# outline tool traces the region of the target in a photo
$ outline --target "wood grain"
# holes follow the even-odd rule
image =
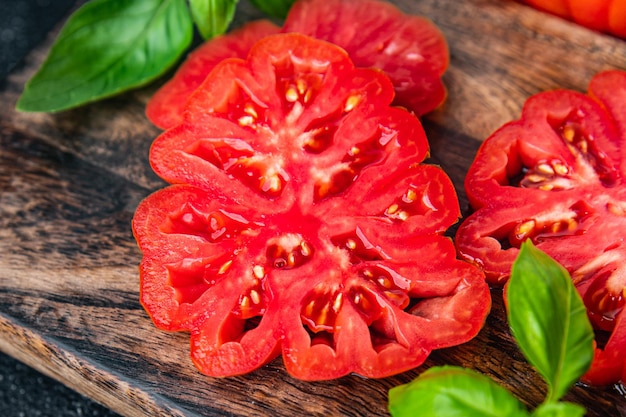
[[[56,34],[56,30],[0,88],[0,349],[127,416],[296,416],[386,416],[387,392],[392,387],[409,381],[429,366],[440,364],[462,365],[481,371],[511,390],[531,408],[542,401],[545,387],[538,376],[526,363],[509,335],[499,290],[493,289],[494,308],[479,336],[465,345],[435,352],[421,368],[392,378],[371,381],[353,375],[334,381],[312,383],[295,380],[287,375],[280,359],[249,375],[218,380],[199,375],[188,358],[188,336],[157,331],[139,304],[137,267],[140,257],[129,226],[137,202],[164,184],[150,170],[147,160],[148,147],[159,131],[144,118],[144,105],[159,84],[60,114],[24,114],[12,110],[23,85],[39,66]],[[462,186],[464,176],[481,141],[502,124],[518,117],[524,101],[533,93],[562,87],[584,92],[591,77],[600,70],[612,68],[626,69],[626,43],[585,29],[507,0],[396,0],[396,4],[405,11],[430,17],[443,31],[450,45],[451,65],[443,79],[448,89],[447,103],[423,119],[432,147],[432,161],[443,165],[453,180],[463,207],[468,205]],[[586,406],[589,416],[626,416],[626,397],[622,386],[599,388],[575,386],[566,399]],[[260,16],[245,2],[241,3],[235,25]]]

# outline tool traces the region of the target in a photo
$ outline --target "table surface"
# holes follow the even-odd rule
[[[7,417],[15,417],[62,416],[67,417],[90,416],[113,417],[117,414],[92,400],[81,395],[72,389],[5,354],[0,352],[0,415]],[[47,2],[29,0],[17,2],[12,1],[0,2],[0,27],[2,31],[0,38],[0,80],[4,79],[10,72],[21,65],[26,54],[45,39],[47,33],[60,21],[64,18],[75,3],[75,0],[58,0]]]
[[[138,302],[137,265],[141,256],[130,231],[130,220],[139,201],[164,184],[151,172],[147,159],[149,145],[159,131],[145,119],[144,108],[156,85],[59,114],[17,113],[13,107],[25,83],[44,59],[58,27],[26,57],[25,65],[16,67],[0,87],[0,350],[58,380],[123,415],[294,415],[386,415],[387,389],[412,379],[429,366],[443,364],[467,366],[484,373],[508,388],[531,408],[543,399],[543,383],[520,355],[507,329],[500,291],[495,288],[493,309],[482,332],[470,343],[433,353],[423,367],[391,378],[369,381],[353,375],[333,381],[314,383],[295,380],[286,374],[280,358],[248,376],[216,380],[199,375],[188,358],[188,336],[157,331]],[[422,119],[431,144],[432,161],[444,166],[456,186],[462,207],[468,207],[462,185],[463,177],[481,141],[502,124],[518,117],[525,99],[538,92],[558,88],[585,91],[592,76],[603,69],[626,69],[626,44],[621,40],[599,34],[506,0],[396,0],[396,4],[405,11],[429,17],[442,29],[450,45],[451,64],[443,79],[449,92],[445,105]],[[588,416],[626,416],[626,399],[619,387],[591,388],[576,385],[565,399],[587,406]],[[235,25],[260,16],[246,2],[240,4]]]

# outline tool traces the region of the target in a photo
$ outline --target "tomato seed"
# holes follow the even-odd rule
[[[253,268],[253,272],[254,276],[258,279],[262,279],[265,275],[265,269],[260,265],[255,265]]]
[[[230,268],[233,262],[233,260],[231,259],[223,264],[219,269],[218,272],[218,274],[225,274]]]
[[[569,173],[569,169],[566,165],[559,162],[553,162],[553,166],[556,173],[560,176],[564,176],[568,174]]]
[[[562,137],[569,143],[573,143],[576,136],[576,131],[574,127],[570,125],[565,125],[562,129]]]
[[[606,206],[608,211],[613,214],[617,216],[623,217],[626,216],[626,203],[622,202],[608,202]]]
[[[398,211],[399,207],[399,205],[394,203],[386,210],[386,214],[394,214]]]
[[[407,203],[411,203],[415,201],[417,198],[417,193],[413,188],[409,188],[406,193],[404,197],[403,196],[403,201]]]
[[[355,108],[358,104],[360,101],[360,97],[355,95],[350,95],[352,96],[349,96],[345,103],[344,108],[344,112],[349,112]]]
[[[546,163],[539,163],[536,168],[537,171],[541,174],[551,176],[555,174],[555,170],[554,169],[550,164]]]
[[[301,242],[300,246],[300,250],[301,254],[305,257],[307,257],[311,256],[312,252],[312,247],[311,249],[310,245],[305,242]]]
[[[542,175],[534,174],[530,174],[532,175],[528,175],[524,178],[528,181],[532,183],[538,183],[542,182],[546,180],[546,177]]]
[[[261,302],[261,298],[259,294],[259,293],[255,290],[254,289],[250,291],[250,297],[251,299],[254,304],[258,304]]]
[[[311,100],[313,93],[311,90],[307,90],[305,94],[304,93],[303,102],[306,104]]]
[[[341,293],[339,293],[335,299],[332,307],[335,312],[339,312],[343,303],[343,294]]]
[[[294,103],[299,99],[299,95],[298,92],[295,87],[291,86],[289,86],[286,91],[285,94],[285,98],[288,102],[293,103]]]
[[[307,90],[307,83],[304,79],[300,78],[299,77],[296,81],[296,84],[298,92],[301,95],[305,94],[305,93]]]

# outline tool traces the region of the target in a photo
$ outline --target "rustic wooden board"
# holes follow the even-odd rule
[[[157,85],[60,114],[22,114],[12,110],[24,84],[43,60],[56,31],[0,87],[0,349],[126,416],[161,415],[280,416],[387,415],[387,391],[392,387],[411,380],[427,367],[440,363],[467,366],[491,376],[532,407],[542,401],[545,386],[519,353],[507,329],[500,291],[494,288],[494,308],[480,336],[462,346],[435,352],[421,368],[384,380],[367,380],[353,375],[335,381],[311,383],[295,380],[286,374],[280,359],[249,375],[225,379],[201,377],[188,359],[188,336],[157,331],[139,304],[137,267],[140,257],[129,226],[137,202],[164,184],[152,173],[147,161],[148,146],[159,131],[150,125],[143,113],[145,104]],[[462,207],[468,206],[461,182],[480,142],[503,123],[518,117],[523,103],[531,95],[547,89],[564,88],[584,91],[594,73],[609,68],[626,69],[626,42],[599,34],[506,0],[395,0],[402,10],[429,17],[442,29],[450,45],[451,65],[444,79],[450,94],[444,106],[423,119],[432,147],[432,159],[446,169],[456,185]],[[565,399],[584,405],[590,416],[626,416],[626,395],[622,386],[595,388],[575,386]],[[235,25],[259,16],[246,2],[242,2]]]

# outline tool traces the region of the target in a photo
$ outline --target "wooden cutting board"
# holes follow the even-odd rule
[[[46,42],[31,53],[25,66],[15,71],[0,86],[0,349],[126,416],[278,416],[385,416],[389,388],[410,381],[430,365],[449,364],[471,367],[501,383],[532,408],[542,401],[546,389],[537,374],[527,365],[508,332],[499,289],[493,289],[494,307],[481,334],[466,345],[434,352],[423,367],[392,378],[373,380],[352,376],[329,382],[300,382],[287,375],[280,359],[249,375],[217,380],[199,375],[188,357],[188,335],[157,331],[138,302],[138,263],[141,257],[131,233],[130,222],[138,201],[164,185],[150,170],[146,157],[151,142],[159,132],[144,117],[144,105],[159,84],[60,114],[24,114],[13,111],[24,84],[42,62],[57,32],[53,31]],[[449,94],[445,105],[423,119],[432,147],[432,160],[445,168],[456,185],[463,209],[468,203],[461,184],[480,142],[502,124],[517,117],[526,98],[543,90],[562,88],[585,91],[590,78],[599,71],[614,68],[626,70],[626,42],[590,31],[507,0],[395,0],[404,11],[429,17],[441,28],[450,43],[451,65],[444,78]],[[626,416],[626,395],[622,386],[595,388],[575,386],[565,399],[587,406],[589,416]],[[261,16],[246,2],[241,2],[235,25]]]

